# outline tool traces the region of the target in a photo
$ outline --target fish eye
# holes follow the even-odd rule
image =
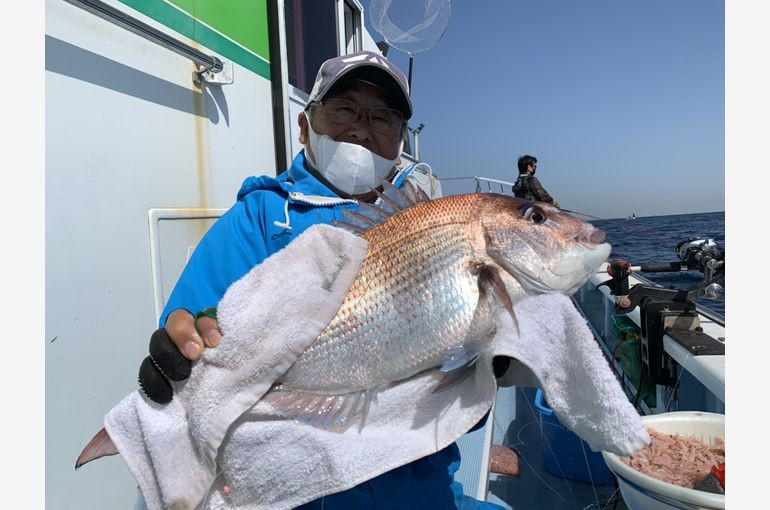
[[[525,220],[530,220],[536,224],[542,224],[546,219],[546,215],[543,210],[535,206],[531,206],[526,209],[522,215]]]

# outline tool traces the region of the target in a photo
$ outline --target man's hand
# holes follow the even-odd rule
[[[222,338],[215,318],[199,315],[198,321],[186,310],[179,309],[174,311],[168,316],[165,328],[160,328],[153,333],[150,340],[150,355],[143,360],[139,373],[139,384],[145,394],[156,403],[164,404],[170,402],[173,396],[173,391],[170,381],[181,381],[189,377],[192,366],[191,361],[197,361],[201,356],[204,348],[217,346]]]

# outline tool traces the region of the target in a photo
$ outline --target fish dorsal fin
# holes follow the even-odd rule
[[[359,235],[375,225],[383,222],[402,211],[419,203],[431,200],[426,193],[418,187],[406,180],[401,190],[386,180],[381,178],[382,191],[374,188],[370,190],[379,198],[374,204],[359,201],[357,211],[343,210],[344,220],[333,220],[334,225]]]
[[[393,203],[393,207],[397,208],[397,212],[413,206],[419,203],[429,201],[430,199],[425,192],[410,181],[405,181],[401,190],[387,180],[381,179],[383,191],[373,190],[383,201],[387,200]]]

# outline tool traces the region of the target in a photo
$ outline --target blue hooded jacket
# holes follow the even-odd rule
[[[229,286],[270,255],[284,247],[306,229],[315,224],[341,220],[344,209],[357,209],[357,201],[340,198],[307,171],[303,150],[294,158],[291,168],[274,178],[264,176],[245,179],[238,194],[236,203],[212,226],[199,243],[181,275],[163,311],[160,322],[162,328],[170,312],[182,308],[193,314],[207,307],[216,306]],[[459,449],[455,443],[442,450],[393,470],[345,491],[329,495],[298,507],[303,510],[394,509],[435,509],[488,510],[502,508],[491,503],[481,502],[463,495],[461,484],[452,479],[460,464]],[[393,183],[400,188],[412,167],[396,175]]]

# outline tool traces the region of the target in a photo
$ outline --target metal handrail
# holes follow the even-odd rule
[[[64,0],[113,23],[191,60],[203,67],[202,72],[218,73],[224,69],[224,63],[215,56],[204,53],[182,42],[143,22],[138,20],[119,10],[99,0]]]
[[[514,183],[512,182],[505,181],[489,178],[477,176],[469,176],[465,177],[440,178],[441,181],[457,180],[466,179],[474,179],[476,183],[476,192],[482,192],[481,183],[486,181],[488,191],[491,191],[491,184],[500,184],[501,193],[505,194],[505,189],[502,187],[505,186],[512,187]]]
[[[501,184],[502,185],[513,186],[513,182],[504,181],[495,179],[488,178],[476,176],[472,177],[479,183],[481,181],[485,181],[485,182]]]

